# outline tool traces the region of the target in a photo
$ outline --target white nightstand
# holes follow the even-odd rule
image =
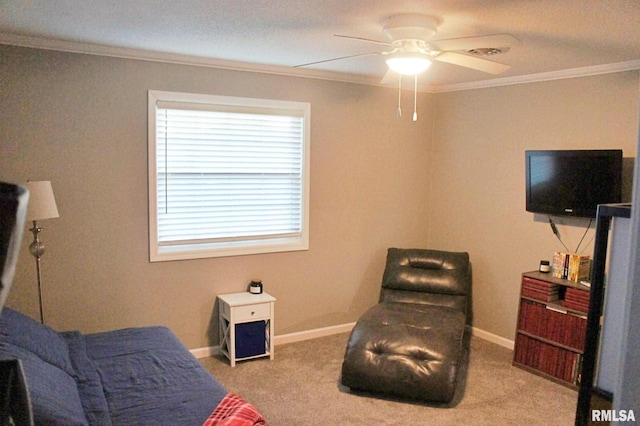
[[[228,358],[233,368],[237,361],[267,356],[274,359],[274,346],[273,342],[274,328],[274,304],[276,299],[267,293],[255,294],[247,292],[219,295],[219,311],[220,349]]]

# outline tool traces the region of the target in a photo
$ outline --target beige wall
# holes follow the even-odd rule
[[[42,259],[47,323],[58,329],[78,329],[88,332],[159,323],[170,327],[190,349],[217,343],[216,294],[243,291],[250,278],[261,277],[268,292],[276,296],[276,335],[351,322],[376,301],[387,247],[393,246],[468,251],[474,264],[474,326],[507,339],[514,339],[519,276],[561,248],[545,219],[524,210],[524,151],[528,149],[623,148],[626,157],[635,157],[638,122],[638,72],[633,72],[458,92],[420,95],[420,121],[395,120],[396,91],[354,84],[0,46],[0,180],[18,182],[29,180],[52,180],[61,218],[42,222],[47,252]],[[309,251],[149,264],[147,241],[147,91],[151,89],[304,101],[312,103],[311,140],[311,226]],[[27,232],[9,305],[37,318],[37,298],[34,262],[26,248],[30,239]],[[559,219],[561,232],[568,246],[575,247],[587,222]],[[587,252],[592,251],[592,230],[587,237]],[[405,96],[404,111],[410,110],[410,96]]]
[[[267,291],[276,297],[276,335],[352,322],[377,299],[386,250],[390,246],[426,246],[429,224],[428,205],[432,95],[420,95],[421,120],[395,119],[397,93],[393,90],[353,84],[252,73],[0,46],[0,181],[52,180],[61,218],[40,222],[47,251],[42,258],[46,322],[55,328],[91,332],[123,327],[157,324],[169,326],[190,349],[217,344],[217,319],[213,313],[216,294],[244,291],[251,278],[261,277]],[[155,263],[148,263],[147,212],[147,93],[149,89],[304,101],[311,103],[311,159],[310,250],[303,252]],[[38,318],[35,262],[26,249],[31,237],[27,232],[9,305]],[[412,99],[405,95],[407,111]]]
[[[432,199],[429,215],[431,226],[429,241],[432,247],[469,251],[473,264],[474,326],[511,340],[514,336],[518,302],[520,273],[537,269],[540,259],[551,259],[553,252],[565,250],[550,229],[547,217],[525,212],[525,168],[524,151],[528,149],[623,149],[624,157],[635,157],[638,131],[639,79],[637,71],[623,73],[440,94],[436,95],[435,114],[436,123],[431,156],[433,166],[429,187]],[[564,241],[570,249],[574,250],[588,225],[588,220],[555,218]],[[580,252],[593,254],[593,225]]]

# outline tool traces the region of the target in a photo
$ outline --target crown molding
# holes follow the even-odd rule
[[[326,80],[380,86],[379,77],[354,74],[297,68],[283,66],[234,61],[138,49],[117,47],[95,44],[51,39],[0,32],[0,44],[4,44],[24,47],[129,59],[225,69],[230,70]],[[439,93],[496,87],[564,79],[636,70],[640,70],[640,59],[630,61],[586,67],[525,75],[446,85],[424,87],[419,90],[429,93]]]
[[[493,79],[488,80],[430,87],[429,93],[437,93],[459,91],[513,85],[548,81],[590,76],[636,70],[640,70],[640,60],[629,61],[585,67],[568,69],[556,71]]]
[[[110,57],[195,66],[241,71],[299,77],[364,84],[374,84],[378,82],[377,77],[346,73],[342,73],[298,68],[283,66],[254,63],[227,60],[189,55],[152,51],[140,49],[108,46],[104,45],[26,36],[0,32],[0,44],[31,48]]]

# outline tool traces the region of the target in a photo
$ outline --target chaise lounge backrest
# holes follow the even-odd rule
[[[408,303],[425,304],[443,306],[459,309],[467,314],[470,306],[471,278],[471,269],[468,253],[464,252],[449,252],[426,249],[409,249],[389,248],[386,266],[383,277],[380,298],[380,302]]]

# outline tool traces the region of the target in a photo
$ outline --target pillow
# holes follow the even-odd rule
[[[382,287],[388,289],[455,295],[465,295],[469,293],[471,280],[469,259],[468,252],[448,252],[425,249],[407,249],[389,248],[386,265],[382,281]]]
[[[80,399],[74,378],[56,366],[44,361],[38,356],[26,349],[4,342],[0,342],[0,359],[21,359],[32,406],[35,425],[88,425]]]
[[[5,342],[24,349],[29,352],[33,353],[44,361],[53,365],[63,370],[68,374],[73,376],[75,374],[70,360],[68,348],[66,341],[58,333],[46,326],[16,311],[5,307],[0,316],[0,342]]]

